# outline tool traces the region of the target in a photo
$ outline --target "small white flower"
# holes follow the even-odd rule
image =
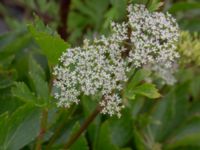
[[[128,5],[128,21],[120,24],[111,22],[112,31],[109,37],[101,36],[101,39],[96,39],[92,42],[86,39],[82,47],[70,48],[65,51],[60,58],[60,64],[54,68],[54,74],[56,78],[54,85],[57,89],[54,98],[59,99],[58,106],[70,107],[73,103],[78,104],[80,100],[79,97],[81,94],[88,95],[95,95],[101,93],[105,100],[99,102],[103,107],[102,114],[108,114],[111,116],[116,115],[119,117],[121,116],[120,112],[123,107],[120,92],[123,88],[124,84],[128,79],[126,73],[132,69],[131,67],[135,68],[148,66],[148,68],[158,73],[167,83],[172,84],[176,80],[168,73],[173,73],[173,69],[171,69],[176,59],[180,55],[175,51],[176,47],[175,43],[178,41],[178,27],[175,20],[168,12],[166,15],[160,12],[154,12],[152,13],[147,10],[144,5],[134,5],[136,6]],[[125,52],[126,56],[122,56]]]
[[[165,14],[161,12],[150,12],[146,9],[144,5],[138,5],[132,6],[131,4],[128,8],[129,24],[132,30],[131,37],[131,41],[136,46],[132,50],[129,55],[129,61],[136,67],[141,67],[145,65],[152,69],[154,71],[159,71],[157,72],[161,77],[161,78],[165,79],[167,83],[172,84],[172,82],[168,82],[172,75],[166,79],[166,74],[160,73],[159,69],[154,68],[162,68],[162,70],[168,70],[173,67],[175,60],[180,56],[176,51],[176,44],[178,40],[179,36],[178,26],[175,20],[169,13]],[[169,72],[173,73],[173,69]]]

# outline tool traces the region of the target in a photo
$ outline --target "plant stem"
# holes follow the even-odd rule
[[[40,125],[40,130],[39,134],[37,138],[36,146],[35,150],[41,150],[42,149],[41,144],[43,140],[44,135],[46,131],[47,120],[48,116],[48,109],[44,109],[42,112],[41,124]]]
[[[101,111],[103,108],[103,106],[102,108],[99,104],[96,108],[85,121],[77,132],[71,136],[64,146],[64,149],[67,149],[65,150],[69,149],[69,148],[81,135],[87,128],[90,124],[96,117]]]
[[[76,107],[74,107],[68,111],[71,111],[66,113],[65,111],[65,115],[61,117],[61,119],[64,118],[64,121],[60,124],[58,128],[57,127],[53,135],[50,139],[48,145],[47,143],[46,149],[50,149],[50,148],[56,140],[60,135],[62,132],[62,130],[65,126],[70,120],[71,116],[74,112],[76,109]]]
[[[42,145],[41,147],[43,140],[43,139],[47,129],[48,115],[48,108],[44,108],[42,112],[41,118],[40,131],[36,141],[36,145],[35,150],[42,150]],[[51,75],[50,74],[49,87],[48,87],[51,94],[52,87],[53,85],[53,81],[54,77]],[[50,72],[52,71],[52,66],[49,66]]]
[[[59,26],[58,26],[57,30],[63,40],[67,40],[67,39],[69,35],[67,31],[67,22],[70,6],[71,0],[60,0],[59,12],[60,22]]]

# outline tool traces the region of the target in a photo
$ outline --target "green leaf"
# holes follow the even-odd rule
[[[134,143],[137,149],[138,150],[146,150],[146,148],[144,140],[142,136],[138,130],[134,127],[133,130],[134,139]]]
[[[14,83],[15,78],[16,80],[17,75],[15,70],[1,70],[1,67],[0,69],[0,89],[4,89],[9,87],[13,85]]]
[[[70,150],[80,150],[78,149],[83,150],[89,150],[87,143],[87,141],[84,135],[82,134],[76,142],[71,146]],[[77,123],[76,123],[73,128],[71,134],[71,135],[75,133],[75,131],[76,133],[78,129],[79,131],[80,125]]]
[[[138,117],[138,115],[140,112],[140,111],[145,103],[145,101],[144,97],[139,97],[139,96],[133,101],[129,101],[128,106],[126,106],[128,110],[129,109],[131,112],[132,119],[133,117],[134,119]]]
[[[189,115],[193,115],[200,114],[200,101],[197,101],[193,102],[193,103],[190,108],[189,111],[190,109],[189,114]]]
[[[85,24],[93,24],[94,28],[98,30],[99,29],[101,24],[102,24],[104,17],[105,16],[101,14],[104,14],[109,4],[109,1],[105,0],[98,1],[94,0],[87,1],[75,0],[73,2],[75,8],[80,11],[82,16],[84,16],[85,19],[84,20]],[[91,19],[86,19],[86,18],[90,18]],[[80,13],[79,14],[80,16]]]
[[[149,83],[145,83],[135,88],[134,89],[133,93],[145,96],[149,98],[156,99],[154,98],[159,98],[161,96],[158,92],[158,91],[155,86],[154,84]]]
[[[135,99],[136,94],[139,94],[135,92],[134,92],[136,87],[143,81],[150,76],[151,72],[149,70],[143,69],[141,69],[137,71],[136,72],[132,77],[131,80],[130,80],[125,88],[125,92],[124,93],[125,97],[129,98],[130,99]]]
[[[26,84],[22,82],[18,82],[15,84],[16,86],[12,88],[12,92],[13,96],[17,97],[18,98],[24,102],[34,103],[35,100],[36,102],[36,98],[35,96],[30,90]]]
[[[33,92],[34,90],[36,94],[38,99],[41,101],[40,104],[47,104],[49,101],[49,90],[48,83],[45,78],[45,74],[41,67],[40,66],[34,59],[30,58],[29,67],[29,79]]]
[[[0,135],[6,137],[2,140],[0,140],[1,149],[4,150],[13,150],[20,149],[35,139],[39,131],[39,122],[40,116],[39,118],[40,111],[29,105],[25,105],[16,110],[10,117],[9,115],[8,119],[4,120],[4,126],[6,123],[5,133],[4,131],[2,135]],[[7,128],[7,132],[6,130]]]
[[[126,148],[122,148],[119,150],[132,150],[132,149],[128,147]]]
[[[7,129],[8,115],[8,113],[3,113],[5,114],[1,114],[0,117],[0,148],[1,150],[4,149],[6,148],[4,148],[2,143],[4,142],[6,138],[7,131],[8,127]]]
[[[175,133],[171,136],[167,147],[171,149],[171,148],[175,148],[181,146],[200,146],[200,142],[199,144],[200,138],[200,116],[194,116],[181,125],[181,127],[177,128],[176,127]]]
[[[118,150],[118,147],[113,144],[112,144],[110,132],[109,127],[109,122],[107,121],[105,121],[101,126],[99,133],[99,134],[96,147],[95,150]]]
[[[171,13],[175,13],[179,11],[186,11],[194,9],[200,9],[200,3],[196,2],[189,2],[191,3],[187,2],[179,2],[172,5],[172,6],[168,11]]]
[[[120,118],[110,118],[108,122],[109,122],[110,131],[109,133],[111,137],[111,140],[113,144],[118,146],[121,147],[125,146],[130,140],[132,137],[132,132],[133,120],[132,120],[130,112],[128,110],[124,110],[122,113],[122,117]]]
[[[105,15],[105,19],[103,27],[106,29],[106,28],[110,27],[111,19],[112,21],[119,20],[120,20],[124,18],[126,14],[126,9],[127,3],[126,1],[118,0],[111,0],[111,5],[110,3],[111,7],[110,5],[111,8],[107,11]]]
[[[195,76],[191,82],[190,87],[189,91],[190,89],[191,94],[195,100],[198,100],[199,96],[200,86],[200,77],[198,76],[196,76],[196,78]]]
[[[85,118],[87,118],[92,112],[97,105],[97,103],[100,98],[101,97],[95,96],[96,97],[83,96],[81,100],[82,100],[83,109]],[[87,130],[89,139],[91,141],[92,147],[95,147],[96,143],[95,144],[97,137],[98,139],[98,133],[100,126],[101,121],[101,117],[99,114],[95,119],[89,126]]]
[[[134,88],[131,88],[131,90],[126,91],[125,96],[130,99],[136,98],[135,97],[136,95],[140,95],[145,96],[152,99],[159,98],[161,96],[156,88],[154,84],[149,83],[145,83],[143,84],[138,86]]]
[[[0,50],[0,59],[3,59],[8,57],[8,56],[16,54],[16,52],[20,51],[21,50],[27,46],[31,42],[31,38],[30,34],[24,33],[17,33],[13,35],[12,35],[9,37],[5,39],[6,40],[5,43],[3,43],[3,45]],[[7,40],[9,41],[7,44]],[[3,42],[4,42],[4,40],[2,41]]]
[[[48,83],[44,80],[38,75],[31,72],[29,73],[30,81],[32,84],[32,86],[35,92],[36,92],[37,98],[41,100],[41,104],[47,104],[49,101],[49,92]]]
[[[50,33],[42,31],[38,31],[33,25],[29,25],[28,27],[30,32],[38,45],[39,45],[41,49],[43,54],[48,58],[48,60],[51,65],[54,65],[58,63],[58,59],[61,55],[69,46],[68,44],[57,35],[51,35]]]
[[[185,118],[186,120],[186,115],[188,111],[188,98],[187,94],[188,88],[188,84],[184,83],[175,87],[161,100],[152,108],[152,112],[151,116],[153,121],[152,122],[151,128],[153,136],[156,141],[163,141],[169,138],[170,140],[170,134],[171,134],[175,131],[177,131],[173,129],[177,128],[178,125],[182,124],[182,120],[183,122]]]
[[[142,83],[140,82],[146,79],[146,78],[150,76],[151,72],[149,70],[141,69],[140,70],[139,69],[131,79],[127,86],[127,89],[131,89],[138,85],[140,83]]]
[[[0,114],[5,113],[5,112],[12,113],[14,111],[24,103],[22,102],[13,96],[11,92],[10,88],[6,88],[8,89],[4,89],[2,90],[1,88],[0,93],[1,93],[0,96]]]
[[[160,1],[160,0],[150,0],[150,2],[148,6],[148,9],[151,11],[155,11],[159,9],[159,8],[165,3]]]
[[[46,80],[46,75],[43,69],[39,63],[31,56],[29,56],[29,63],[28,61],[29,65],[29,69],[31,73],[36,74],[42,78],[42,79]]]
[[[179,21],[181,23],[179,23],[182,30],[187,30],[191,32],[200,32],[200,25],[199,27],[200,21],[198,17],[194,18],[192,18],[188,19],[184,18]]]

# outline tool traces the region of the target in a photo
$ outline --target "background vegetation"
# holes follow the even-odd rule
[[[71,134],[77,130],[88,115],[92,112],[96,105],[95,97],[82,97],[81,105],[75,106],[69,109],[59,108],[55,105],[56,101],[51,95],[52,84],[51,73],[53,65],[57,63],[58,58],[67,47],[80,45],[85,37],[90,38],[104,34],[108,34],[110,21],[123,21],[125,17],[128,0],[1,0],[0,3],[0,150],[15,150],[48,149],[57,150],[61,149]],[[178,47],[181,56],[179,68],[176,74],[178,82],[173,86],[163,86],[157,81],[157,86],[162,97],[155,100],[150,99],[155,93],[148,92],[144,94],[146,97],[134,93],[131,99],[126,102],[127,107],[123,111],[121,119],[99,115],[86,131],[72,146],[69,150],[200,150],[200,71],[199,67],[200,63],[200,2],[197,0],[132,0],[131,3],[142,3],[147,5],[149,9],[163,11],[168,11],[176,17],[181,29],[181,38]],[[136,73],[135,77],[134,86],[139,85],[149,73],[141,71]],[[161,3],[163,1],[163,5],[159,7]]]

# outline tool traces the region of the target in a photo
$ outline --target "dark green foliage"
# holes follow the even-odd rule
[[[83,122],[95,108],[100,98],[99,96],[81,96],[81,104],[68,109],[60,108],[56,107],[56,101],[52,96],[52,67],[58,63],[58,59],[63,52],[72,45],[81,45],[83,37],[91,38],[103,34],[109,34],[110,21],[121,21],[125,20],[126,10],[127,3],[139,3],[146,4],[149,10],[169,11],[176,17],[181,29],[200,32],[200,4],[198,0],[189,1],[175,1],[171,0],[164,3],[160,0],[71,0],[67,23],[67,30],[69,34],[67,41],[62,40],[56,31],[57,27],[60,23],[58,10],[59,6],[58,1],[36,0],[31,0],[25,1],[21,0],[15,1],[3,0],[0,4],[0,43],[0,150],[30,150],[35,149],[37,138],[41,131],[41,115],[44,110],[48,110],[48,117],[46,123],[46,129],[42,141],[42,149],[58,150],[62,149],[64,145],[71,135],[78,130]],[[135,70],[129,75],[130,79],[126,85],[123,93],[125,108],[120,119],[115,117],[110,117],[103,115],[98,115],[81,137],[71,146],[70,150],[200,150],[200,144],[200,72],[198,67],[191,63],[184,66],[180,66],[176,76],[178,82],[173,86],[163,86],[160,84],[147,83],[145,79],[151,76],[151,72],[144,70]],[[6,25],[4,30],[2,25]],[[32,18],[36,18],[34,22]]]

